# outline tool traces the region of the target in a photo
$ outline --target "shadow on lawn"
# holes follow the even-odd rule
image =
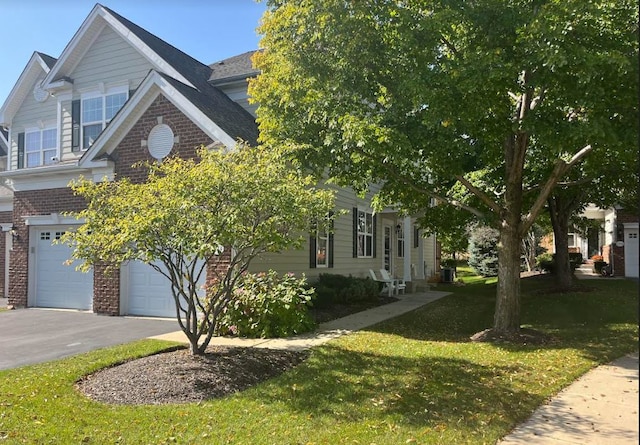
[[[347,422],[383,420],[420,426],[445,428],[450,424],[471,431],[478,430],[488,422],[506,427],[523,420],[532,409],[543,401],[543,397],[518,389],[512,378],[527,373],[518,365],[488,367],[465,360],[426,355],[413,357],[393,355],[376,355],[359,351],[352,351],[329,345],[317,350],[304,366],[282,378],[277,386],[266,386],[260,395],[286,403],[296,410],[316,416],[338,417]]]
[[[615,358],[637,347],[638,335],[638,285],[632,281],[591,281],[592,290],[588,292],[551,293],[547,291],[552,282],[550,278],[533,277],[524,279],[521,302],[522,326],[539,331],[554,337],[550,344],[528,344],[494,343],[496,347],[512,351],[530,351],[542,349],[558,349],[571,348],[581,350],[585,358],[601,362]],[[484,286],[472,285],[456,289],[455,293],[415,311],[370,327],[370,331],[401,336],[415,340],[443,342],[469,342],[472,335],[492,326],[495,306],[495,286],[488,289]]]

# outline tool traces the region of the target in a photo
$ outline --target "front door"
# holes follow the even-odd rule
[[[391,226],[385,225],[384,228],[384,252],[383,259],[384,263],[383,264],[384,269],[391,272],[392,268],[392,244],[393,246],[392,237],[392,230]]]

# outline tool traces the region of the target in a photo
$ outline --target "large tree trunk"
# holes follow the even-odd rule
[[[506,186],[499,230],[500,234],[498,248],[498,277],[497,296],[493,330],[496,335],[508,335],[520,333],[520,262],[522,235],[521,230],[521,222],[523,195],[522,180],[524,158],[528,144],[528,136],[522,132],[508,138],[505,142],[505,180]]]
[[[570,219],[574,211],[572,204],[573,200],[560,197],[557,193],[548,198],[548,205],[550,217],[554,233],[555,259],[555,265],[554,274],[557,287],[561,289],[568,289],[572,287],[573,281],[573,273],[570,265],[568,247],[568,236]]]
[[[500,232],[498,248],[498,281],[496,307],[494,317],[494,332],[498,334],[510,334],[519,332],[520,328],[520,264],[521,238],[518,231],[518,227],[516,222],[515,228],[512,224],[506,224],[501,227]]]

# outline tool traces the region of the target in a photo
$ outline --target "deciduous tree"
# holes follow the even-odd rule
[[[493,328],[496,334],[517,334],[520,327],[520,241],[529,230],[557,183],[588,154],[615,156],[618,145],[608,150],[604,142],[629,126],[629,120],[637,118],[637,110],[618,107],[621,100],[626,103],[637,87],[638,9],[634,1],[532,0],[412,0],[408,1],[272,0],[261,27],[263,50],[254,59],[261,73],[250,85],[251,94],[260,105],[258,113],[262,141],[266,144],[284,144],[306,165],[330,174],[336,181],[364,190],[370,182],[382,181],[384,186],[378,202],[401,203],[405,208],[428,207],[431,198],[463,209],[499,229],[499,279]],[[474,205],[458,200],[452,191],[458,186],[466,188],[479,204]]]
[[[232,298],[235,285],[255,257],[266,252],[277,252],[301,246],[303,233],[308,233],[312,221],[319,215],[326,215],[333,206],[333,192],[315,189],[313,179],[285,161],[277,151],[243,146],[232,152],[200,150],[200,160],[173,158],[147,166],[150,172],[147,182],[135,185],[126,179],[97,183],[85,179],[75,183],[73,189],[88,200],[88,207],[76,215],[85,221],[76,232],[69,232],[64,240],[72,244],[74,257],[80,259],[85,270],[96,264],[105,264],[109,268],[116,268],[129,261],[143,261],[170,280],[179,325],[189,340],[192,354],[203,354],[216,329],[222,312]],[[204,294],[200,287],[206,273],[209,278]]]

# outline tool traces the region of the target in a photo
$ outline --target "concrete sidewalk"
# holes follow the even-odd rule
[[[211,339],[210,345],[240,346],[278,349],[301,350],[316,346],[338,337],[367,327],[402,314],[409,312],[450,294],[451,292],[429,291],[424,292],[397,296],[399,301],[370,309],[319,325],[315,332],[294,337],[278,339],[249,339],[230,337],[215,337]],[[157,339],[189,343],[181,330],[172,333],[151,337]]]
[[[638,380],[639,374],[638,353],[617,359],[610,364],[598,367],[587,373],[563,390],[547,404],[538,408],[530,419],[515,428],[513,432],[497,443],[501,445],[565,445],[569,444],[622,445],[639,444]]]

